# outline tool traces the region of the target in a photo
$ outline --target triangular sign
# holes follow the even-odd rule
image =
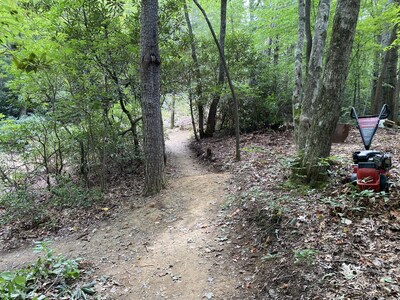
[[[389,117],[389,110],[388,105],[384,104],[379,115],[368,116],[358,117],[358,116],[354,107],[351,108],[351,117],[355,119],[357,123],[364,145],[366,150],[369,150],[373,137],[377,130],[379,124],[379,120]]]
[[[379,117],[377,116],[375,117],[359,117],[358,120],[359,129],[364,145],[367,150],[369,149],[372,142],[373,137],[378,127],[379,121]]]

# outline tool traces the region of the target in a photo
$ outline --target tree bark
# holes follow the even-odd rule
[[[192,126],[194,134],[194,136],[196,141],[199,141],[199,138],[197,133],[195,120],[194,116],[193,105],[193,92],[191,86],[191,75],[189,72],[189,102],[191,118]]]
[[[226,75],[227,79],[231,92],[233,100],[234,109],[233,109],[235,124],[235,130],[236,150],[235,152],[236,156],[236,161],[240,161],[241,157],[240,152],[240,133],[238,100],[237,100],[235,91],[230,75],[222,48],[221,48],[217,38],[210,21],[209,20],[206,13],[197,0],[193,0],[193,1],[202,13],[206,21],[212,35],[215,43],[218,49],[220,57],[222,60]]]
[[[337,6],[333,24],[331,40],[321,88],[314,104],[315,108],[312,118],[311,126],[308,135],[304,155],[302,159],[302,167],[305,172],[306,182],[314,184],[326,178],[326,166],[321,165],[321,159],[329,156],[331,147],[331,141],[340,113],[351,54],[360,6],[360,0],[339,0]]]
[[[373,76],[371,84],[371,95],[370,100],[372,111],[378,110],[380,105],[376,105],[375,103],[375,99],[377,92],[378,87],[378,83],[380,76],[380,67],[382,59],[381,58],[382,54],[380,50],[375,50],[374,53],[374,59],[372,72]],[[376,43],[381,45],[382,41],[382,36],[380,35],[376,37]]]
[[[141,5],[141,38],[140,42],[141,52],[141,67],[140,71],[141,79],[142,112],[143,126],[143,145],[145,164],[145,184],[143,192],[145,196],[151,195],[159,192],[165,184],[164,141],[160,101],[160,58],[158,44],[158,0],[142,0]]]
[[[306,73],[308,73],[308,65],[309,65],[312,48],[312,41],[311,22],[311,0],[305,0],[305,31],[307,44],[306,42]]]
[[[299,121],[299,125],[297,131],[297,138],[296,143],[298,152],[304,151],[306,139],[305,138],[309,130],[310,126],[316,99],[318,94],[323,68],[323,61],[330,11],[330,6],[331,0],[321,0],[319,4],[314,34],[312,49],[308,70],[303,100],[301,106],[301,113]]]
[[[190,19],[188,9],[186,2],[184,4],[184,12],[186,21],[188,28],[189,38],[191,49],[191,53],[193,61],[194,67],[194,72],[196,83],[196,99],[198,114],[198,123],[200,139],[205,137],[204,128],[204,104],[202,82],[201,77],[200,66],[197,55],[196,49],[195,40]]]
[[[170,125],[170,129],[173,129],[175,126],[175,109],[176,95],[174,94],[172,95],[171,112]]]
[[[397,72],[397,77],[395,93],[394,98],[393,116],[393,117],[392,121],[398,124],[399,118],[398,119],[399,109],[399,98],[400,86],[399,69]]]
[[[221,56],[219,58],[219,70],[217,86],[217,92],[213,95],[213,99],[210,105],[207,121],[207,126],[206,130],[205,135],[209,137],[213,135],[215,131],[216,125],[216,120],[218,105],[221,97],[221,93],[224,82],[224,78],[225,72],[224,65]],[[224,50],[226,31],[226,24],[227,4],[227,0],[221,0],[221,4],[220,27],[220,33],[219,44],[224,57]]]
[[[398,27],[399,26],[395,25],[392,30],[389,38],[385,46],[387,47],[392,46],[384,53],[384,57],[379,77],[376,86],[374,100],[372,105],[374,114],[378,114],[382,106],[385,102],[389,107],[390,111],[389,119],[393,120],[398,112],[396,106],[396,95],[397,75],[398,53],[398,46],[396,45],[391,46],[397,37],[397,31]]]
[[[295,140],[298,140],[298,131],[300,119],[303,88],[303,48],[305,32],[305,4],[304,0],[298,0],[298,39],[295,50],[295,68],[294,72],[295,84],[292,97],[293,123],[295,130],[294,132]]]

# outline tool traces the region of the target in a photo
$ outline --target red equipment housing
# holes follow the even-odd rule
[[[358,117],[354,108],[351,109],[351,116],[356,120],[365,149],[364,151],[358,151],[353,153],[353,173],[350,179],[358,186],[359,190],[372,190],[376,192],[384,191],[388,192],[389,188],[387,177],[387,172],[391,167],[391,156],[390,154],[372,150],[369,150],[373,137],[378,127],[379,121],[381,119],[387,118],[389,114],[389,110],[386,103],[378,116],[370,116]]]

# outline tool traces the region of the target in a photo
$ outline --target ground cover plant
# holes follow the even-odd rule
[[[57,255],[50,247],[50,241],[43,241],[39,242],[35,242],[34,252],[40,253],[40,257],[32,264],[25,268],[9,271],[4,271],[0,273],[0,298],[5,300],[18,299],[44,300],[47,299],[72,299],[76,300],[83,299],[90,299],[95,293],[94,288],[94,283],[82,284],[80,282],[85,271],[82,267],[80,259],[68,259],[62,255]]]

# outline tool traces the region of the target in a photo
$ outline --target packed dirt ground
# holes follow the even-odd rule
[[[168,187],[159,196],[144,199],[129,190],[138,190],[141,184],[123,180],[119,186],[111,192],[109,209],[99,208],[88,215],[89,221],[77,223],[59,230],[57,234],[35,231],[13,236],[11,228],[1,228],[0,271],[21,266],[36,259],[28,243],[45,235],[52,237],[55,250],[71,257],[83,257],[88,281],[96,280],[96,290],[103,299],[400,299],[400,269],[399,256],[400,248],[400,202],[398,185],[400,145],[398,131],[391,129],[379,129],[373,141],[374,149],[391,152],[393,156],[390,195],[358,194],[345,178],[350,174],[352,152],[363,148],[358,132],[354,128],[344,144],[333,144],[329,183],[324,189],[316,190],[289,182],[291,160],[294,154],[291,132],[267,130],[243,135],[241,139],[242,162],[234,162],[234,139],[229,137],[217,137],[191,143],[193,153],[188,148],[190,133],[175,128],[168,135],[169,166],[168,171]],[[26,246],[16,247],[22,239]]]

